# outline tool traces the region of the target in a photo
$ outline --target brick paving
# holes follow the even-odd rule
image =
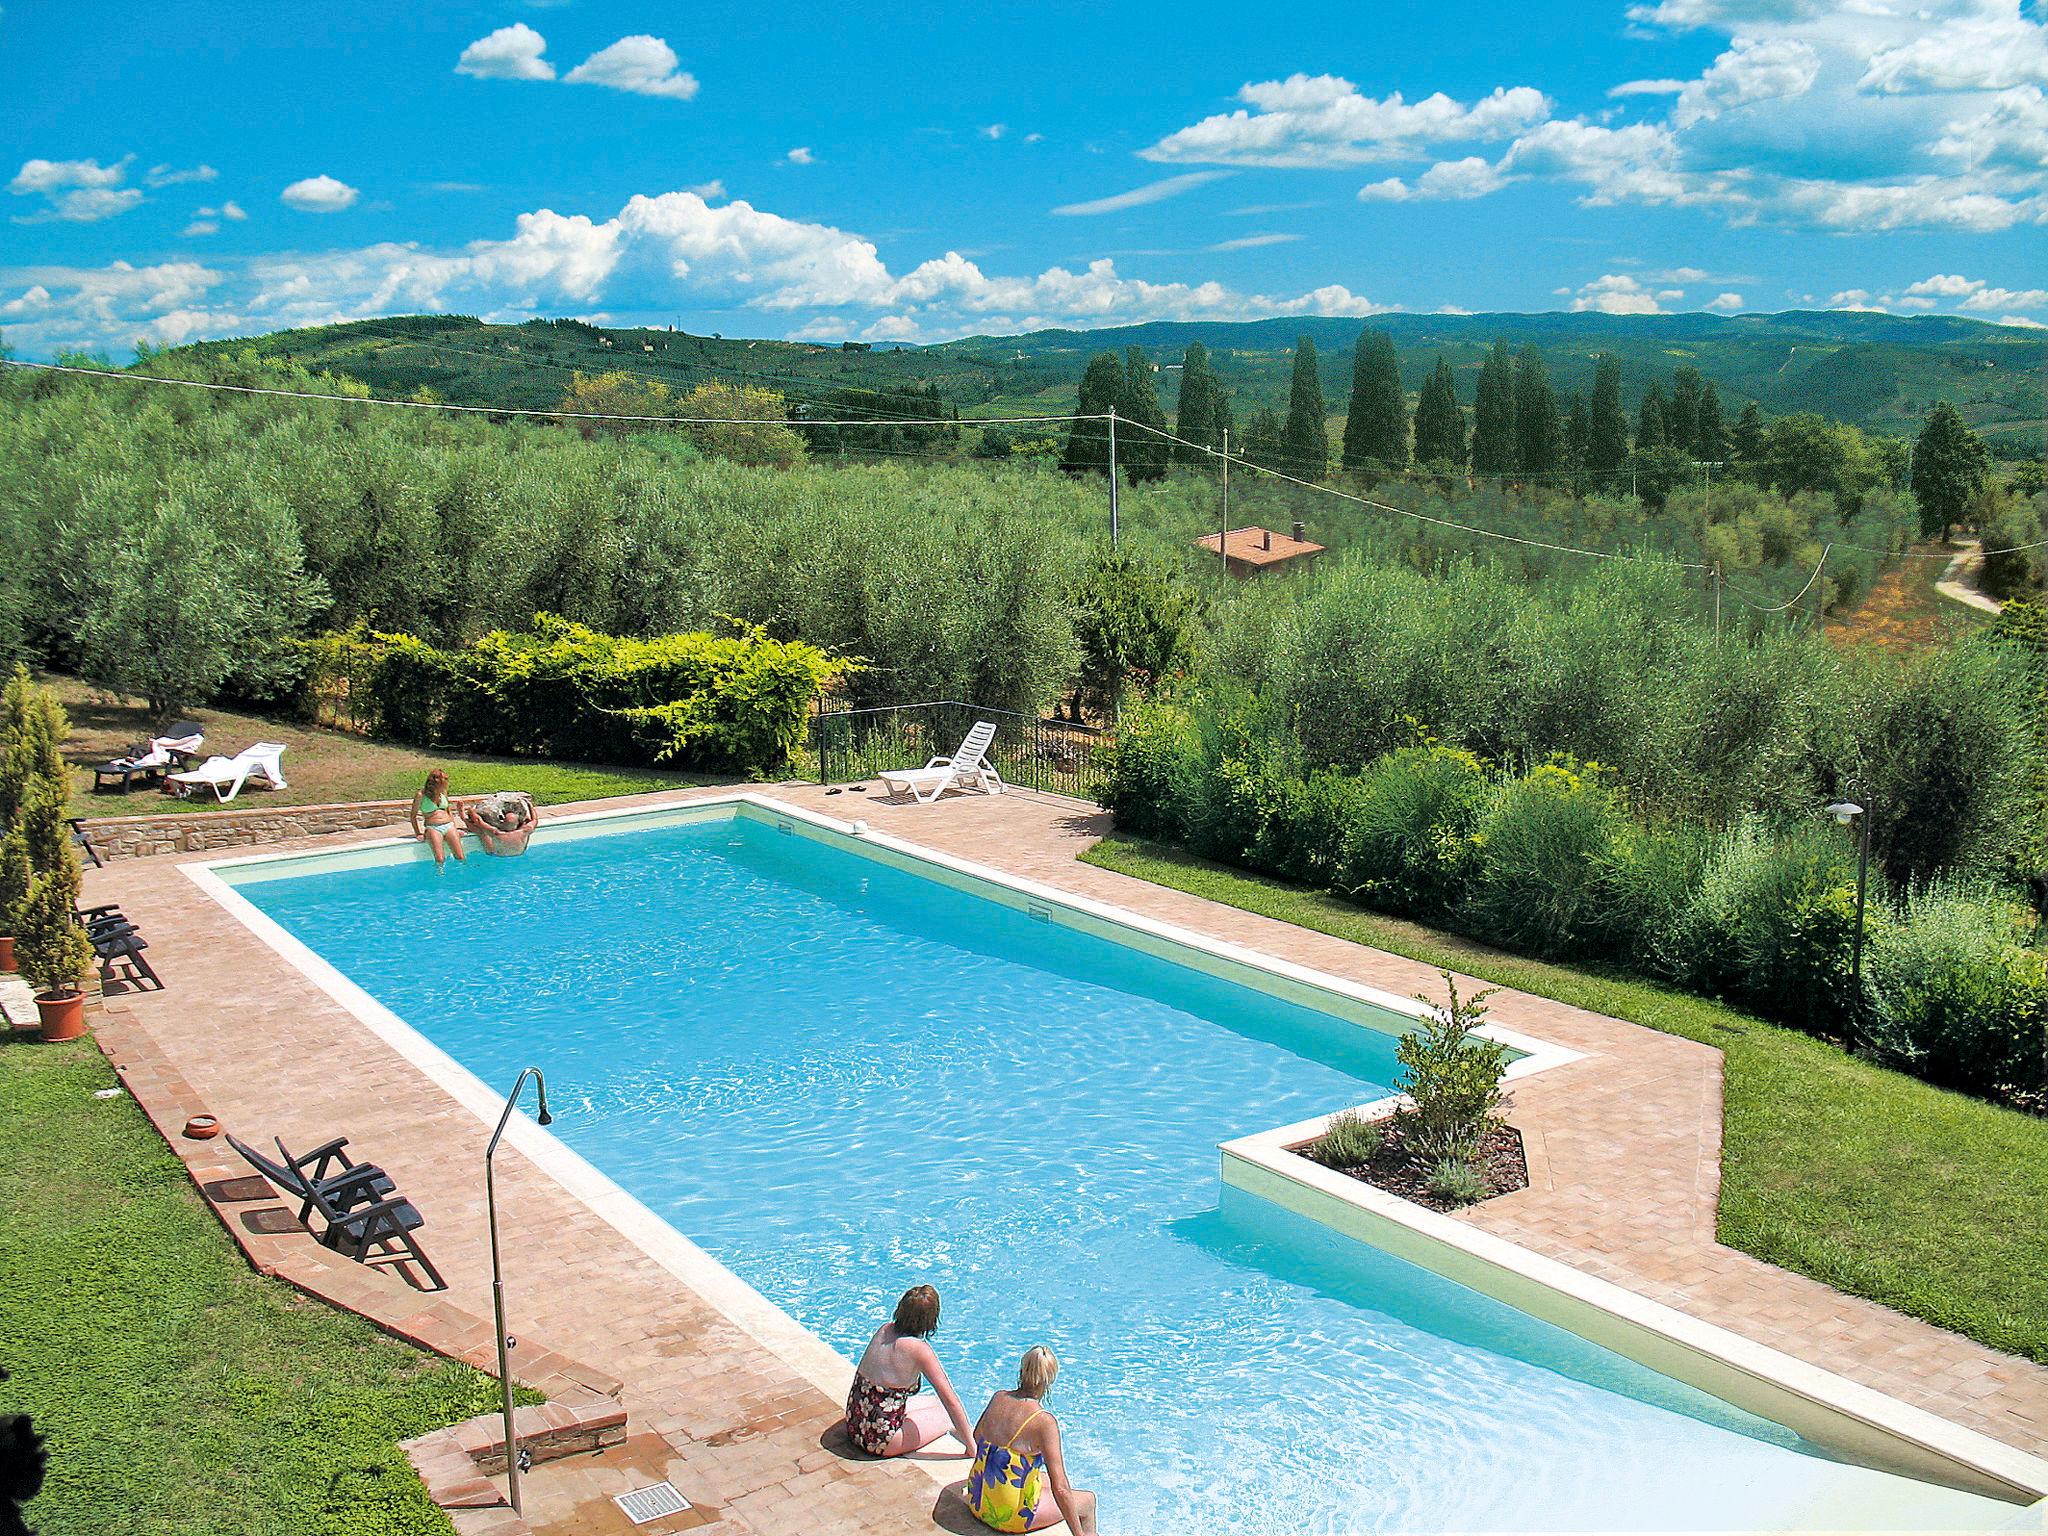
[[[1759,1262],[1713,1241],[1720,1152],[1720,1054],[1710,1048],[1525,994],[1501,990],[1493,1004],[1498,1022],[1586,1053],[1586,1058],[1517,1085],[1513,1118],[1531,1147],[1532,1187],[1466,1214],[1476,1225],[1749,1337],[1807,1359],[2037,1455],[2048,1451],[2048,1370]],[[925,1468],[850,1459],[833,1440],[839,1405],[507,1146],[498,1161],[512,1329],[621,1379],[635,1451],[733,1532],[922,1531],[959,1524]],[[449,1302],[478,1316],[489,1315],[488,1256],[479,1173],[487,1128],[196,889],[168,856],[125,861],[87,875],[88,902],[118,900],[145,931],[170,990],[109,1000],[108,1050],[134,1030],[228,1127],[247,1138],[313,1142],[345,1130],[360,1154],[383,1164],[427,1215],[426,1245],[450,1282]],[[1108,829],[1108,817],[1083,803],[1026,793],[951,799],[926,807],[787,784],[764,791],[824,814],[867,818],[877,830],[1405,996],[1437,984],[1427,966],[1077,863],[1076,855]],[[539,1530],[593,1532],[619,1529],[595,1471],[583,1478],[580,1459],[536,1468],[537,1487],[565,1490],[529,1508]],[[510,1528],[487,1512],[456,1516],[466,1534]],[[716,792],[649,795],[605,804],[671,804]],[[351,838],[305,838],[306,849]]]

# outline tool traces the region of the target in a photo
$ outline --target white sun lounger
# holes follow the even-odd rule
[[[891,796],[909,795],[919,803],[932,803],[950,788],[972,786],[985,793],[1000,794],[1004,783],[986,755],[995,735],[996,725],[986,721],[975,723],[954,755],[933,757],[923,768],[883,772],[878,777]]]
[[[281,756],[287,745],[275,743],[257,743],[232,758],[214,756],[193,770],[166,775],[167,782],[179,785],[184,793],[197,793],[202,787],[211,790],[220,804],[232,801],[251,777],[258,777],[273,790],[288,788],[281,769]]]

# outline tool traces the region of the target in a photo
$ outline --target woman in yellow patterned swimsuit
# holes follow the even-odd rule
[[[974,1428],[974,1461],[965,1489],[966,1502],[976,1517],[993,1530],[1016,1533],[1039,1531],[1066,1521],[1075,1536],[1096,1536],[1096,1498],[1091,1492],[1073,1489],[1066,1478],[1058,1422],[1043,1405],[1058,1372],[1058,1361],[1049,1348],[1036,1345],[1023,1356],[1016,1390],[996,1392]]]

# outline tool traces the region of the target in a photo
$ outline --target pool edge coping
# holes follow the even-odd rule
[[[1852,1439],[1906,1450],[1886,1469],[2006,1500],[2021,1514],[2048,1497],[2048,1460],[1570,1265],[1327,1170],[1287,1149],[1320,1133],[1330,1113],[1218,1143],[1222,1181],[1485,1294],[1702,1391],[1805,1434],[1783,1411],[1815,1409],[1824,1421],[1815,1443]],[[741,806],[1073,912],[1087,918],[1380,1010],[1419,1019],[1427,1005],[1234,943],[748,790],[722,789],[691,797],[551,817],[550,827]],[[506,1134],[530,1161],[820,1391],[836,1400],[855,1364],[522,1112],[514,1114]],[[242,896],[217,869],[410,845],[428,856],[415,839],[404,835],[369,838],[325,849],[229,853],[177,862],[178,870],[347,1012],[487,1126],[504,1109],[503,1097]],[[1586,1059],[1587,1055],[1496,1024],[1476,1031],[1524,1053],[1508,1066],[1511,1081]],[[957,1483],[961,1457],[906,1456],[942,1488]],[[1729,1381],[1755,1383],[1776,1406],[1764,1411],[1727,1394]],[[1718,1388],[1681,1373],[1686,1362],[1706,1362]],[[1267,1189],[1243,1181],[1246,1168],[1266,1175]],[[1362,1225],[1390,1232],[1393,1245],[1355,1229]],[[1360,1108],[1383,1111],[1396,1100],[1383,1098]]]

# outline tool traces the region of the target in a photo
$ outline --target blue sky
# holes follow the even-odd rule
[[[395,312],[571,315],[753,335],[925,340],[1046,325],[1414,310],[1760,310],[1837,305],[2048,323],[2048,27],[2020,0],[1681,0],[1409,6],[1004,5],[888,11],[614,0],[354,7],[8,1],[0,12],[0,67],[12,97],[0,123],[0,335],[22,355],[178,341]]]

